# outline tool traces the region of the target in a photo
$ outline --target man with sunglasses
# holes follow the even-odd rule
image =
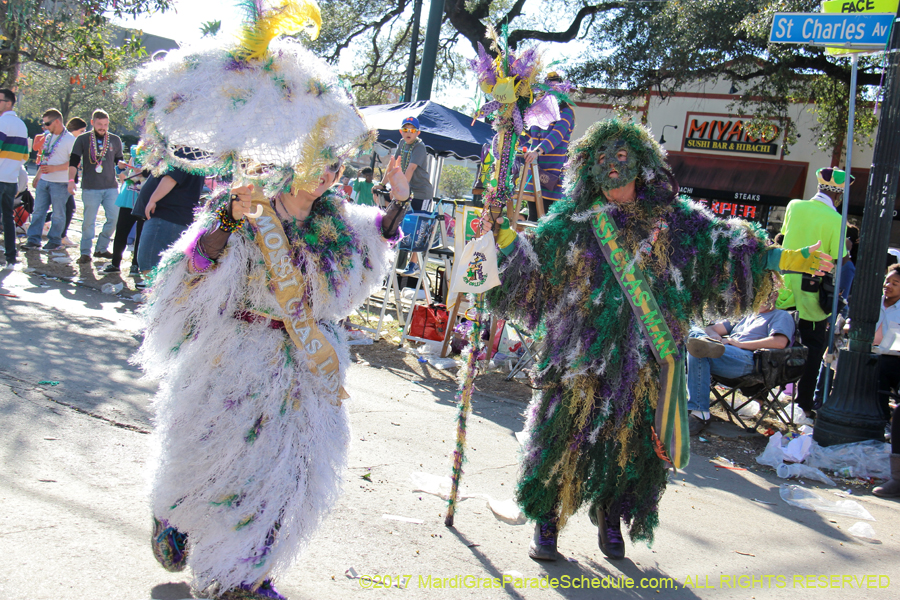
[[[66,204],[68,199],[68,177],[69,157],[76,138],[62,124],[62,115],[57,109],[49,109],[42,116],[42,126],[45,130],[44,145],[41,151],[41,165],[39,169],[40,177],[35,186],[35,204],[30,227],[27,231],[28,239],[24,249],[40,249],[44,225],[48,210],[52,207],[51,226],[43,249],[50,250],[60,248],[62,244],[62,237],[65,227]]]
[[[28,136],[26,126],[13,110],[17,98],[13,91],[5,88],[0,90],[0,212],[2,214],[6,261],[8,265],[16,264],[16,238],[13,205],[17,191],[19,175],[23,164],[28,157]]]
[[[395,156],[400,158],[401,164],[401,169],[409,183],[411,195],[411,208],[416,211],[430,210],[434,192],[427,166],[427,153],[424,142],[419,138],[420,128],[418,118],[410,116],[403,120],[400,130],[402,141],[398,146]],[[420,270],[414,253],[410,258],[410,262],[402,273],[407,276],[414,275]],[[383,190],[387,178],[387,171],[380,185]]]

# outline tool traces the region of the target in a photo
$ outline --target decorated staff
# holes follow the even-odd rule
[[[778,283],[778,270],[817,272],[834,268],[830,258],[813,247],[791,252],[772,246],[760,226],[736,219],[721,221],[702,206],[678,195],[679,188],[665,160],[664,151],[644,126],[613,119],[596,123],[568,151],[565,197],[554,205],[534,230],[518,236],[501,213],[492,213],[492,227],[501,250],[499,271],[502,284],[485,294],[490,312],[519,322],[532,331],[542,328],[546,333],[534,370],[534,386],[538,391],[528,410],[527,435],[516,498],[526,515],[537,523],[528,555],[537,560],[557,560],[557,533],[582,504],[589,503],[591,520],[598,526],[599,547],[608,558],[619,559],[626,553],[620,525],[624,521],[633,540],[652,541],[669,467],[684,468],[689,458],[683,347],[691,320],[703,320],[716,314],[739,315],[756,310]]]
[[[491,48],[498,54],[496,58],[489,57],[483,46],[478,45],[478,57],[469,62],[477,76],[481,90],[493,98],[476,113],[475,117],[494,116],[493,127],[496,131],[489,157],[484,158],[491,171],[484,176],[485,180],[496,184],[488,187],[484,197],[485,207],[481,219],[473,225],[479,238],[469,242],[457,261],[458,265],[450,287],[450,294],[457,292],[457,307],[464,293],[478,294],[476,315],[470,336],[469,352],[465,369],[461,373],[458,392],[456,398],[459,406],[456,443],[453,462],[451,491],[445,524],[451,527],[453,523],[459,484],[465,459],[466,428],[477,367],[482,321],[488,317],[483,311],[483,292],[500,283],[496,273],[496,254],[493,240],[489,234],[490,212],[499,213],[513,200],[514,174],[511,168],[518,148],[518,140],[525,127],[524,116],[534,101],[534,84],[542,68],[539,52],[530,48],[517,57],[509,51],[504,26],[502,41],[491,27],[488,32],[493,41]]]
[[[408,185],[395,159],[388,169],[394,197],[387,211],[346,202],[332,187],[342,169],[343,160],[372,138],[345,86],[333,76],[333,69],[293,40],[275,36],[300,30],[319,31],[319,9],[313,2],[286,2],[273,6],[247,1],[248,21],[241,43],[180,49],[143,67],[129,87],[130,98],[147,148],[147,162],[160,172],[174,165],[192,173],[233,175],[240,186],[220,191],[197,217],[194,225],[165,253],[154,275],[143,313],[147,331],[135,361],[162,383],[153,403],[156,413],[151,505],[153,513],[152,549],[167,570],[192,569],[194,591],[207,597],[234,600],[284,599],[274,588],[274,579],[287,571],[338,499],[350,439],[349,418],[344,387],[349,358],[344,330],[335,325],[377,289],[391,266],[408,197]]]

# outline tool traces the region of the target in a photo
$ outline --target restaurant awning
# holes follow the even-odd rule
[[[794,198],[803,198],[808,166],[804,164],[794,164],[777,161],[757,161],[728,157],[712,157],[705,154],[669,153],[668,161],[684,194],[694,197],[744,203],[759,203],[768,205],[785,206]]]

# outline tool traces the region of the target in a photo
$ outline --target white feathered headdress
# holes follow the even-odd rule
[[[284,0],[276,7],[266,7],[261,0],[244,0],[248,18],[240,40],[229,44],[219,41],[175,50],[141,68],[127,86],[127,95],[132,108],[134,122],[142,131],[145,162],[160,171],[171,165],[200,175],[234,174],[237,179],[259,181],[271,189],[314,189],[325,166],[351,155],[373,138],[356,108],[351,93],[334,74],[332,68],[293,39],[276,36],[306,30],[314,40],[321,25],[319,9],[313,0]]]

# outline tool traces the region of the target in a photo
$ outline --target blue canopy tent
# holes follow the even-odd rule
[[[428,100],[416,102],[368,106],[360,109],[369,127],[378,131],[378,142],[392,148],[396,147],[401,140],[399,130],[403,120],[411,115],[419,120],[421,134],[420,138],[425,144],[430,154],[440,157],[452,156],[460,159],[479,160],[483,143],[489,143],[494,134],[490,125],[476,120],[473,126],[472,117]]]

